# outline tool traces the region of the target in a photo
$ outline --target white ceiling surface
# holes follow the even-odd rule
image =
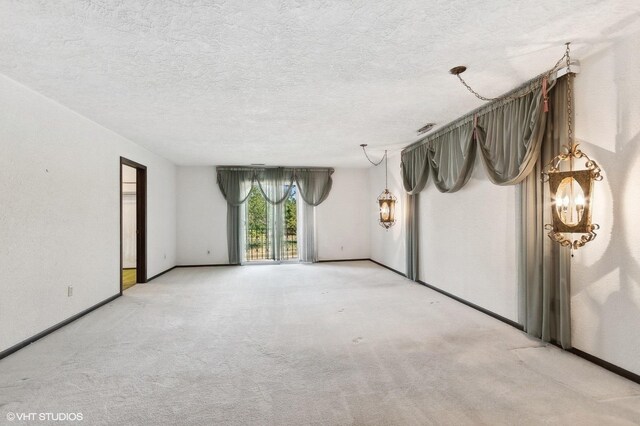
[[[639,17],[640,4],[637,0],[529,1],[395,0],[365,1],[241,0],[235,1],[68,0],[64,1],[0,1],[0,72],[180,165],[248,164],[368,167],[359,145],[368,142],[374,155],[386,148],[397,149],[418,139],[415,131],[429,121],[443,124],[481,105],[447,70],[462,63],[470,68],[463,76],[486,97],[501,94],[552,66],[564,51],[563,43],[572,39],[576,59],[605,47]]]

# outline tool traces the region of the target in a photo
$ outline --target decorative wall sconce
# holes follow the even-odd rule
[[[575,250],[596,238],[595,230],[599,229],[599,225],[592,223],[591,218],[593,195],[593,182],[602,180],[601,170],[597,163],[580,150],[574,141],[572,126],[572,87],[573,75],[570,68],[570,58],[569,43],[567,43],[566,57],[567,67],[567,103],[568,145],[563,148],[563,152],[552,159],[544,168],[542,172],[542,180],[549,183],[552,205],[552,224],[546,224],[545,229],[549,231],[548,236],[554,241],[565,247]],[[584,169],[574,170],[574,160],[585,159]],[[581,234],[580,239],[573,239],[565,234]]]
[[[375,166],[379,165],[384,159],[385,163],[385,190],[379,195],[377,199],[379,206],[379,224],[386,229],[388,229],[396,223],[395,216],[395,210],[396,198],[388,189],[388,174],[387,153],[386,149],[382,159],[376,163],[369,158],[365,148],[368,144],[360,144],[368,161]]]

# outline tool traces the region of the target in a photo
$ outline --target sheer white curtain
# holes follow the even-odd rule
[[[280,261],[283,257],[284,252],[285,214],[285,204],[291,192],[294,176],[294,170],[290,168],[283,168],[279,167],[260,170],[256,173],[256,177],[258,184],[260,190],[267,202],[267,220],[269,235],[270,248],[273,260]]]
[[[303,202],[298,204],[298,249],[300,261],[305,262],[318,262],[316,230],[316,214],[315,207],[322,203],[329,195],[332,185],[332,176],[334,169],[330,168],[323,168],[321,169],[296,169],[295,177],[298,189],[298,193]]]
[[[298,250],[299,260],[302,262],[317,262],[318,260],[317,254],[316,221],[316,211],[315,207],[304,202],[298,192],[297,226]]]

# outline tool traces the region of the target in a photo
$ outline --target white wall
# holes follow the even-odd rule
[[[227,235],[227,211],[226,202],[216,183],[216,173],[215,167],[177,167],[177,265],[228,264]]]
[[[388,166],[388,190],[397,197],[396,208],[396,224],[387,231],[379,225],[379,210],[377,198],[385,188],[385,168],[383,163],[375,167],[369,168],[369,196],[366,202],[369,207],[371,241],[371,258],[376,261],[405,274],[406,272],[404,210],[405,194],[402,185],[400,169],[400,153],[389,153]]]
[[[426,187],[419,195],[419,221],[420,267],[418,279],[517,322],[518,306],[515,231],[515,187],[498,187],[489,181],[485,174],[478,156],[472,177],[463,189],[453,194],[442,194],[435,188],[430,177]],[[372,259],[406,274],[405,224],[404,211],[405,194],[401,183],[400,156],[396,154],[389,157],[389,189],[398,199],[396,215],[398,223],[386,232],[378,223],[378,211],[375,199],[384,188],[384,165],[370,168],[370,188],[371,246]],[[492,247],[486,247],[489,240]]]
[[[627,27],[624,35],[612,39],[595,54],[581,59],[582,71],[575,81],[576,117],[576,134],[583,150],[599,163],[604,172],[604,181],[595,184],[595,208],[592,219],[601,226],[597,239],[576,252],[572,264],[572,320],[573,344],[577,348],[636,373],[640,374],[640,103],[640,52],[637,47],[640,36],[640,23],[636,21]]]
[[[368,205],[371,201],[368,194],[369,182],[367,169],[350,169],[338,168],[333,175],[333,184],[331,192],[326,200],[316,208],[317,243],[319,260],[359,259],[370,257],[369,210]]]
[[[148,166],[148,275],[152,276],[175,265],[175,167],[167,161],[47,98],[5,77],[0,75],[0,168],[0,325],[0,350],[6,349],[87,308],[119,292],[120,274],[120,155]],[[68,285],[73,285],[73,297],[67,297]]]
[[[177,257],[179,265],[216,264],[228,264],[228,257],[226,237],[226,203],[216,183],[215,167],[177,167],[178,202]],[[368,177],[366,169],[336,169],[333,178],[333,185],[330,195],[317,209],[316,214],[318,241],[318,254],[320,260],[330,260],[360,258],[368,258],[370,254],[368,212],[366,204],[367,200]]]
[[[478,154],[471,179],[459,192],[448,194],[440,193],[430,179],[426,187],[420,194],[419,206],[420,234],[420,267],[419,278],[425,282],[514,321],[518,321],[518,282],[516,262],[515,186],[502,187],[493,184],[487,178],[479,155]]]

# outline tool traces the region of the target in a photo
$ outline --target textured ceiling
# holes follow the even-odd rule
[[[358,145],[368,142],[375,154],[384,148],[395,149],[417,140],[415,130],[431,120],[441,125],[480,105],[447,71],[458,63],[469,66],[464,78],[485,96],[496,96],[550,67],[563,53],[565,40],[573,40],[574,56],[580,59],[605,47],[639,18],[640,4],[637,0],[530,1],[414,0],[343,1],[275,0],[199,1],[174,0],[0,1],[0,72],[180,165],[265,163],[271,165],[369,166]]]

